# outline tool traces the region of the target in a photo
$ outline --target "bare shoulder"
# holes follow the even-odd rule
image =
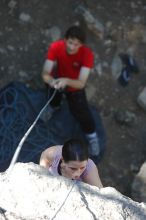
[[[48,168],[52,165],[52,161],[53,162],[55,158],[57,153],[62,151],[62,146],[58,145],[59,146],[53,146],[48,148],[43,151],[41,155],[39,164],[44,167]]]
[[[41,157],[42,158],[46,158],[50,161],[52,161],[54,158],[57,152],[61,149],[62,149],[62,146],[58,145],[57,146],[53,146],[46,149],[42,152]]]

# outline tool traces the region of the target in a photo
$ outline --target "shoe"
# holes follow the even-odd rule
[[[118,80],[121,85],[125,87],[126,86],[127,86],[131,78],[131,75],[129,69],[126,67],[124,67],[121,72],[120,76],[119,76]]]
[[[130,72],[139,73],[139,68],[137,63],[134,58],[127,54],[124,54],[123,53],[119,54],[119,55],[124,65],[126,65]]]
[[[100,152],[100,150],[99,141],[97,137],[93,137],[95,138],[88,138],[89,146],[89,155],[92,156],[98,156]]]

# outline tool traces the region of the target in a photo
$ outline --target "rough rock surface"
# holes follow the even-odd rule
[[[140,170],[136,176],[133,182],[132,187],[132,198],[137,201],[142,201],[146,203],[146,162],[141,166]]]
[[[0,207],[7,211],[5,213],[0,210],[0,220],[9,219],[37,220],[46,219],[67,220],[69,219],[74,220],[81,219],[88,220],[92,219],[113,220],[146,220],[146,205],[142,203],[133,202],[130,198],[124,196],[113,188],[111,187],[103,188],[99,190],[97,187],[90,186],[87,184],[72,181],[60,176],[57,177],[50,175],[48,171],[38,165],[31,163],[25,164],[21,163],[17,163],[11,171],[10,173],[6,172],[0,174]]]

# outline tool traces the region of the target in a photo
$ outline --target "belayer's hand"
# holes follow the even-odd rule
[[[66,78],[60,78],[55,80],[54,88],[57,89],[64,89],[68,84],[68,79]]]
[[[49,80],[48,83],[50,87],[55,88],[56,83],[56,79],[53,78]]]

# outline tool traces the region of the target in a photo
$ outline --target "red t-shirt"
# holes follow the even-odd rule
[[[58,40],[60,41],[53,42],[49,48],[47,54],[47,59],[54,61],[57,61],[57,77],[67,77],[71,79],[78,79],[81,67],[86,67],[91,68],[93,67],[94,57],[92,52],[91,49],[90,49],[84,45],[81,46],[76,54],[73,54],[71,55],[67,53],[65,41],[63,40]],[[71,87],[66,90],[73,91],[78,89],[71,88]]]

